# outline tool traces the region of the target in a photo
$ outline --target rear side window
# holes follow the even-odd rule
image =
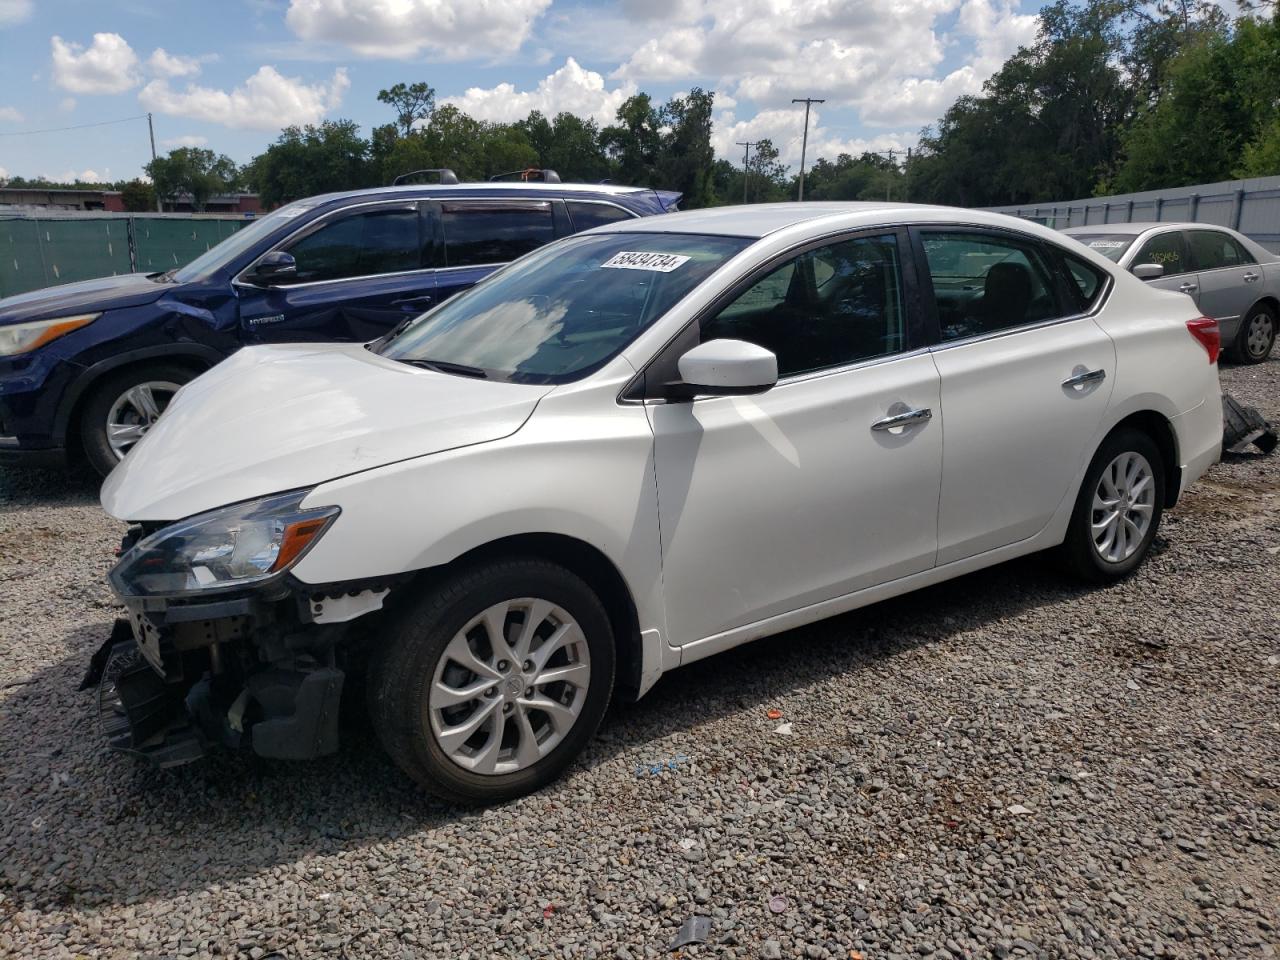
[[[1054,292],[1055,283],[1044,253],[1037,244],[1004,234],[970,231],[953,233],[925,231],[922,240],[937,309],[941,340],[945,342],[1049,320],[1062,314]]]
[[[1195,270],[1207,270],[1246,265],[1257,261],[1233,238],[1226,234],[1215,231],[1194,230],[1187,233],[1192,260]]]
[[[565,201],[576,233],[602,225],[633,219],[634,215],[628,211],[610,204],[581,201]]]
[[[449,267],[497,264],[509,262],[556,239],[551,203],[542,201],[459,202],[443,202],[441,209],[445,246],[445,264]]]
[[[289,246],[286,251],[294,257],[297,265],[296,277],[274,283],[290,282],[295,283],[343,279],[415,270],[421,268],[421,245],[419,239],[419,216],[416,208],[394,207],[368,210],[334,219]]]
[[[1064,252],[1061,259],[1065,270],[1065,287],[1076,308],[1082,312],[1088,310],[1097,302],[1105,283],[1105,277],[1102,271],[1079,259]]]
[[[1190,270],[1181,232],[1171,231],[1154,236],[1146,241],[1132,260],[1131,266],[1150,263],[1162,265],[1165,277],[1184,273]]]

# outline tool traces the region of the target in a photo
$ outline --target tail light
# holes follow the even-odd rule
[[[1217,362],[1221,349],[1221,342],[1219,326],[1216,320],[1205,317],[1187,321],[1186,325],[1189,332],[1204,348],[1208,354],[1210,365]]]

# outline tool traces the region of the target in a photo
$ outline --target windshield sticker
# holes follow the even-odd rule
[[[618,253],[602,264],[602,268],[643,270],[657,272],[670,273],[692,259],[688,256],[660,253],[623,251]]]
[[[1092,249],[1113,249],[1125,247],[1128,241],[1094,240],[1087,244]]]

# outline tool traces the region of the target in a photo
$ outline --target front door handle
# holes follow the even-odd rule
[[[1197,284],[1189,282],[1184,282],[1178,287],[1178,291],[1189,294],[1194,293],[1198,288]]]
[[[1259,274],[1252,272],[1248,272],[1243,275],[1244,282],[1251,283],[1258,281],[1260,278]]]
[[[913,425],[931,420],[932,416],[931,409],[927,408],[912,409],[885,417],[872,423],[871,427],[872,431],[888,431]]]
[[[1106,374],[1104,369],[1097,369],[1095,370],[1088,370],[1072,375],[1063,381],[1062,386],[1066,388],[1077,388],[1086,386],[1090,384],[1099,383],[1105,380]]]

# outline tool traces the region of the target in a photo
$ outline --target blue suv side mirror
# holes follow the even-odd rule
[[[246,278],[250,282],[269,286],[274,282],[287,277],[295,277],[297,272],[295,259],[291,254],[281,251],[273,251],[266,254],[260,259]]]

